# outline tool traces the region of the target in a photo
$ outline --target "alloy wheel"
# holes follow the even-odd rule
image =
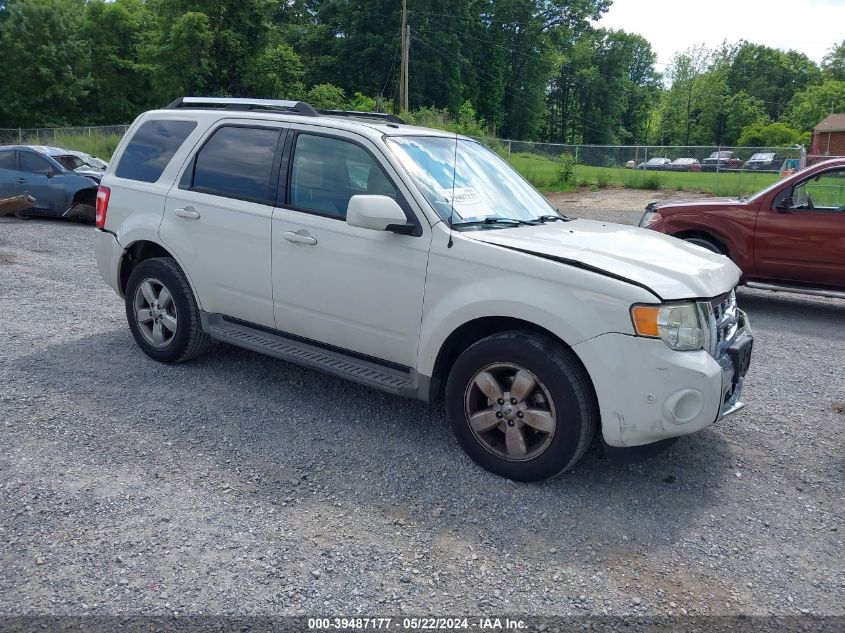
[[[472,433],[484,448],[501,458],[511,461],[526,461],[536,458],[548,448],[554,436],[556,428],[556,414],[553,400],[547,388],[537,376],[525,368],[513,363],[495,363],[484,367],[477,372],[467,387],[465,394],[465,413]]]
[[[134,300],[134,309],[135,319],[139,330],[146,341],[151,345],[157,348],[167,347],[172,341],[177,331],[178,323],[177,311],[171,293],[161,281],[155,278],[149,277],[142,280],[135,291]]]

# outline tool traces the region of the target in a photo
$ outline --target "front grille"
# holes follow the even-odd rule
[[[744,377],[736,375],[736,369],[730,357],[729,350],[735,341],[746,333],[750,335],[750,328],[745,315],[737,306],[735,290],[712,299],[699,302],[700,315],[705,326],[705,347],[722,368],[722,405],[720,417],[742,406],[739,402]]]
[[[713,309],[713,317],[715,332],[715,348],[714,357],[719,357],[726,351],[736,337],[739,329],[739,311],[737,307],[736,300],[735,291],[731,291],[723,300],[715,305]]]

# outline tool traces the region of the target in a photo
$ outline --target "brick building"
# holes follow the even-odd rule
[[[845,156],[845,113],[839,113],[830,115],[818,124],[814,129],[810,154],[818,156]]]

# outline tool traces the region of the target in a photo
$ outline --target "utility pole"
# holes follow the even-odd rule
[[[409,107],[408,90],[408,62],[410,43],[410,28],[407,18],[407,0],[403,0],[402,13],[401,40],[401,57],[399,87],[399,112],[408,111]]]

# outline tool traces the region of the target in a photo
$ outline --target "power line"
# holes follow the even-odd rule
[[[394,54],[389,70],[381,91],[379,95],[383,97],[388,84],[392,76],[393,69],[394,69],[397,58],[399,54],[400,47],[397,47]]]

